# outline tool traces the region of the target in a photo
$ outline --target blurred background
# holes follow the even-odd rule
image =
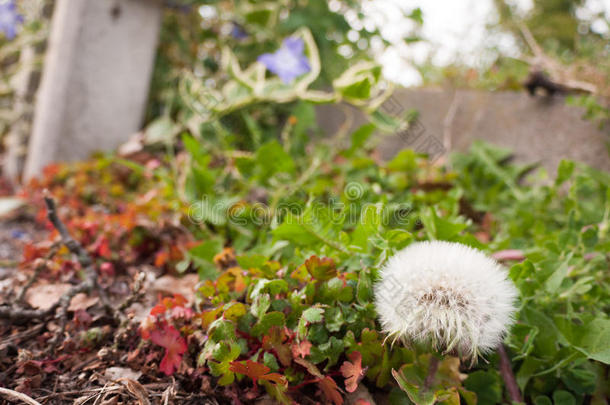
[[[7,188],[35,175],[51,162],[86,158],[93,150],[111,150],[123,145],[166,143],[185,130],[202,139],[225,136],[250,150],[268,138],[282,136],[279,124],[292,116],[315,121],[315,128],[305,124],[307,138],[332,136],[371,119],[387,130],[378,139],[380,155],[388,159],[406,139],[397,135],[407,122],[442,143],[443,151],[466,149],[474,139],[484,139],[515,150],[518,160],[537,162],[553,171],[560,159],[567,157],[609,170],[608,152],[610,77],[610,3],[606,0],[463,0],[457,1],[339,0],[227,1],[165,0],[0,0],[0,128],[3,184]],[[266,73],[256,61],[263,54],[274,54],[290,36],[303,38],[310,72],[290,84],[268,82],[273,69]]]

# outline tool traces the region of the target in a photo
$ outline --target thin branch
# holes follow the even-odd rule
[[[43,405],[30,397],[22,393],[12,390],[0,387],[0,394],[6,397],[13,398],[11,399],[19,400],[27,404],[32,405]]]
[[[59,233],[61,238],[61,242],[76,256],[78,261],[84,269],[86,276],[85,280],[81,283],[72,287],[59,299],[58,304],[60,310],[58,316],[60,323],[59,331],[50,343],[50,352],[54,351],[57,344],[60,340],[65,331],[68,318],[68,309],[71,299],[76,295],[80,293],[85,293],[89,294],[93,289],[97,289],[101,291],[97,283],[97,273],[92,260],[88,253],[79,242],[72,238],[64,224],[58,217],[56,209],[55,201],[45,192],[44,200],[47,208],[47,217],[52,224]],[[100,293],[104,306],[108,309],[108,300],[106,295]]]
[[[523,399],[514,375],[512,369],[511,363],[509,357],[503,344],[501,344],[497,350],[500,359],[499,370],[502,377],[504,381],[507,391],[512,402],[523,403]]]
[[[38,263],[35,268],[34,274],[32,276],[24,286],[19,293],[15,301],[20,304],[23,303],[26,294],[28,290],[37,280],[42,271],[46,268],[46,262],[51,259],[57,252],[60,245],[58,243],[54,243],[51,247],[48,252],[42,260],[42,262]]]

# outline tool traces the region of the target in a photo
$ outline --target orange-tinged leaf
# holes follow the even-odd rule
[[[215,321],[222,312],[224,307],[222,305],[217,308],[205,311],[197,315],[196,318],[199,318],[201,322],[201,326],[205,332],[211,323]]]
[[[309,373],[314,376],[318,378],[323,379],[324,377],[316,366],[312,363],[302,358],[294,358],[294,362],[301,365],[306,368]]]
[[[348,355],[349,361],[345,361],[341,367],[340,370],[342,374],[346,379],[345,382],[347,392],[353,392],[357,389],[359,381],[364,377],[366,370],[362,368],[362,357],[360,353],[355,351]]]
[[[163,314],[167,309],[165,305],[161,304],[158,304],[152,308],[150,312],[150,315],[155,316]]]
[[[160,365],[160,370],[164,372],[167,375],[171,375],[179,366],[182,359],[182,355],[187,349],[187,345],[185,340],[180,334],[180,332],[170,325],[164,324],[161,330],[157,329],[153,330],[150,334],[150,337],[153,343],[165,348],[165,354]]]
[[[276,326],[272,326],[268,334],[263,337],[262,344],[263,348],[266,350],[275,352],[281,364],[285,366],[289,366],[292,359],[290,346],[286,342],[288,337],[284,329]]]
[[[155,257],[154,263],[155,267],[162,267],[168,261],[169,257],[169,253],[166,251],[158,251]]]
[[[318,382],[319,387],[329,401],[331,401],[336,405],[343,405],[343,398],[335,381],[331,377],[327,376],[322,379],[322,380]]]
[[[252,379],[255,385],[258,379],[272,381],[283,385],[287,384],[285,377],[277,373],[270,373],[270,368],[262,364],[247,359],[245,363],[236,361],[231,362],[229,369],[231,372],[242,374]]]
[[[293,343],[292,347],[292,351],[293,357],[297,358],[299,357],[304,358],[308,355],[310,354],[310,350],[312,346],[312,345],[309,341],[305,340],[302,341],[298,343]]]
[[[316,256],[312,256],[305,261],[305,266],[307,270],[315,280],[326,281],[331,279],[337,275],[337,272],[335,264],[333,260],[329,258],[320,258]]]
[[[234,251],[232,247],[225,247],[222,251],[214,256],[213,261],[219,268],[224,269],[228,268],[236,264],[236,260]]]

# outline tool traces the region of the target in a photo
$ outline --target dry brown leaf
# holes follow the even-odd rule
[[[180,294],[186,298],[188,302],[193,302],[195,297],[194,293],[195,291],[195,287],[199,281],[199,276],[196,274],[187,274],[180,278],[173,277],[168,275],[161,277],[154,281],[152,288],[155,295],[159,293],[172,295],[176,293]]]
[[[38,284],[31,287],[26,294],[26,302],[35,308],[45,310],[51,307],[56,302],[71,288],[71,284],[63,283],[56,284]]]
[[[142,374],[141,372],[130,369],[132,368],[118,367],[110,367],[105,370],[104,375],[107,378],[114,381],[119,380],[124,378],[133,380],[137,381]]]
[[[150,401],[148,399],[148,392],[141,384],[136,381],[132,379],[126,378],[122,378],[117,381],[123,382],[128,391],[138,400],[138,405],[150,405]]]
[[[90,296],[84,293],[79,293],[73,297],[68,308],[69,311],[85,310],[94,305],[99,301],[99,298]]]

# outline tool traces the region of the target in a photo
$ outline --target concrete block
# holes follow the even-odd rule
[[[33,127],[24,174],[25,179],[37,175],[44,166],[52,162],[86,158],[92,151],[114,149],[140,129],[145,109],[161,23],[162,5],[158,0],[58,0],[54,13],[43,75],[35,110]]]

